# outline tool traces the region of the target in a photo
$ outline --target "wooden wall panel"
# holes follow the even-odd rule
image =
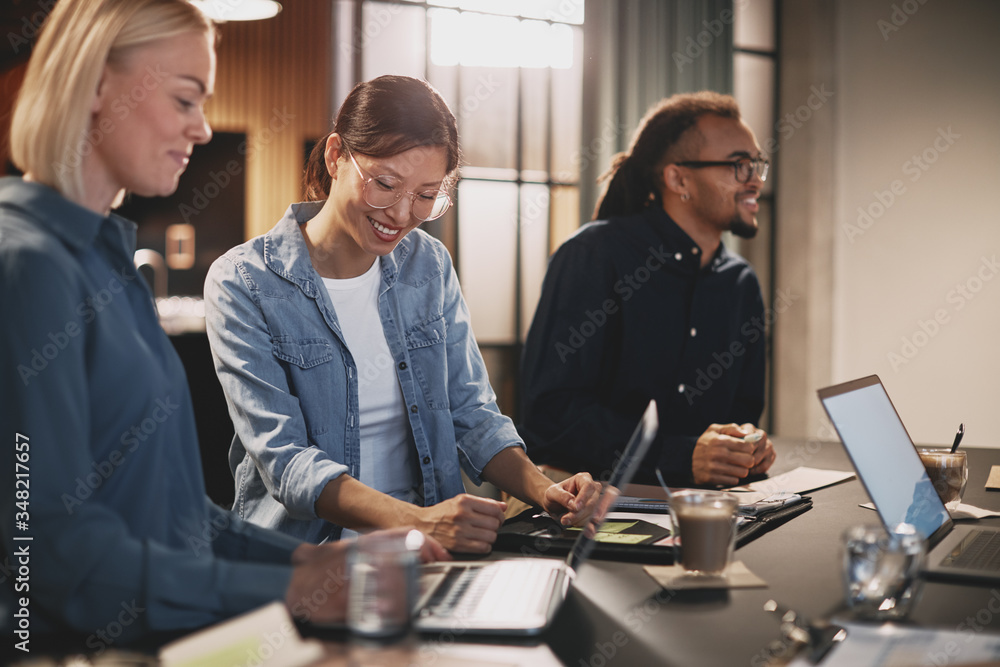
[[[222,35],[218,50],[218,67],[215,96],[208,106],[208,119],[215,130],[246,132],[248,139],[247,162],[247,198],[245,232],[247,238],[264,233],[273,226],[291,203],[300,200],[304,142],[328,133],[331,122],[332,54],[331,42],[332,3],[324,0],[282,0],[283,10],[277,17],[263,21],[226,23],[221,28]]]

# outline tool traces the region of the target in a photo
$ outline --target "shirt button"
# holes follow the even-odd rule
[[[677,252],[674,257],[675,257],[675,260],[680,261],[682,258],[682,254],[679,252]]]
[[[398,368],[401,370],[405,370],[407,367],[407,365],[405,361],[399,363]]]
[[[418,412],[418,407],[415,405],[411,405],[410,409],[411,413],[415,413],[414,414]]]
[[[692,254],[693,254],[697,255],[699,252],[699,248],[697,247],[693,247],[691,250]]]
[[[428,456],[424,456],[422,460],[422,463],[426,465],[426,464],[430,464],[431,460],[432,459]]]
[[[695,337],[697,335],[697,331],[696,328],[692,327],[690,331],[690,333],[691,337]]]
[[[685,385],[684,384],[680,384],[678,387],[678,393],[684,393],[685,389]]]

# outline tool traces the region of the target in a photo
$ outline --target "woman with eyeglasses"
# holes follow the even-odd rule
[[[273,230],[234,249],[213,264],[206,283],[207,330],[236,431],[229,458],[236,482],[235,510],[245,519],[317,543],[341,538],[345,531],[413,525],[456,552],[489,552],[504,517],[504,503],[463,493],[462,469],[475,483],[485,480],[523,500],[562,517],[564,525],[583,521],[590,513],[600,487],[585,473],[555,485],[529,461],[511,421],[498,410],[450,258],[443,245],[417,227],[444,214],[452,203],[447,191],[455,180],[460,158],[455,118],[440,95],[424,81],[402,76],[384,76],[359,84],[344,101],[331,133],[313,149],[306,170],[306,202],[292,205]]]
[[[339,622],[345,617],[346,588],[330,576],[346,567],[346,544],[317,546],[253,526],[211,503],[206,495],[190,391],[182,363],[158,321],[152,294],[133,265],[137,225],[113,213],[127,191],[148,197],[172,194],[195,146],[211,140],[204,107],[214,92],[216,28],[200,9],[185,0],[59,0],[43,23],[14,106],[11,129],[12,160],[25,175],[0,179],[0,428],[5,472],[0,480],[0,559],[4,563],[0,599],[0,628],[12,647],[28,652],[56,647],[94,652],[217,622],[281,599],[294,615],[317,622]],[[428,558],[448,557],[440,546],[427,539],[423,553]]]

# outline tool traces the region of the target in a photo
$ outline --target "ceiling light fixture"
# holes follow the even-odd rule
[[[215,21],[247,21],[267,19],[275,16],[281,11],[282,5],[274,0],[190,0],[208,16]]]

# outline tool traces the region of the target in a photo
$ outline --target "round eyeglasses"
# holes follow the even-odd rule
[[[741,183],[748,183],[755,172],[763,183],[766,179],[769,168],[769,161],[759,158],[740,158],[740,159],[729,161],[688,161],[673,163],[679,166],[694,168],[710,167],[715,166],[729,166],[733,167],[736,180]]]
[[[387,175],[367,176],[349,149],[348,154],[364,183],[362,194],[364,201],[370,206],[377,209],[385,209],[394,206],[404,195],[409,195],[411,203],[411,215],[421,221],[429,221],[439,218],[445,214],[452,204],[449,195],[441,189],[418,192],[406,191],[402,185],[402,180],[395,176]]]

